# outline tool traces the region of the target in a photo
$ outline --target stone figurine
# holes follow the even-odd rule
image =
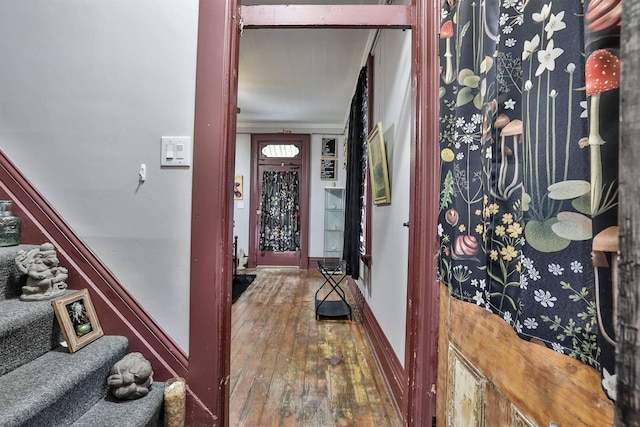
[[[107,382],[114,397],[124,400],[131,400],[146,396],[153,381],[153,373],[150,362],[143,357],[141,353],[137,352],[133,352],[126,355],[111,368],[109,377],[107,378]]]
[[[35,248],[28,251],[19,250],[15,260],[17,268],[20,272],[27,275],[26,285],[22,287],[23,294],[19,298],[24,301],[36,301],[52,299],[63,294],[67,288],[65,281],[68,277],[68,270],[58,265],[59,263],[54,246],[50,243],[46,242]]]

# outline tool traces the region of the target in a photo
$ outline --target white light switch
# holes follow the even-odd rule
[[[187,167],[191,165],[191,137],[161,137],[161,166]]]

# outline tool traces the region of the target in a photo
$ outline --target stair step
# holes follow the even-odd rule
[[[70,354],[66,348],[58,347],[6,374],[0,378],[0,426],[60,426],[69,425],[79,418],[107,393],[106,379],[111,367],[127,353],[128,341],[124,336],[104,336],[74,353]]]
[[[25,302],[15,299],[0,302],[0,341],[2,345],[0,349],[0,376],[41,356],[59,345],[63,338],[50,301],[37,301]]]
[[[110,427],[114,426],[123,427],[154,427],[162,425],[163,415],[163,401],[164,383],[160,382],[154,382],[148,394],[144,397],[139,399],[122,401],[115,399],[109,394],[104,398],[96,403],[92,408],[79,419],[71,425],[75,427]]]
[[[39,247],[36,245],[17,245],[19,246],[4,247],[0,247],[0,301],[13,298],[18,298],[22,292],[22,287],[26,281],[26,276],[19,272],[15,264],[15,258],[19,250],[27,251],[34,248]]]

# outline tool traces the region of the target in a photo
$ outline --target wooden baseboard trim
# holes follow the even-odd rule
[[[361,318],[365,333],[373,350],[374,355],[381,371],[383,377],[390,391],[398,415],[402,418],[402,411],[404,400],[405,380],[404,370],[392,347],[381,328],[354,279],[348,276],[348,287],[355,300],[356,308]]]

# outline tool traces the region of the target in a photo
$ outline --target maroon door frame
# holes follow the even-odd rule
[[[280,159],[269,161],[260,160],[258,153],[260,145],[269,143],[280,144],[295,144],[301,149],[296,164],[300,164],[299,184],[300,216],[301,220],[300,229],[300,258],[298,262],[298,268],[307,269],[309,264],[308,259],[309,193],[309,168],[310,136],[306,134],[256,134],[251,136],[251,166],[252,170],[251,183],[250,212],[250,223],[249,228],[250,250],[248,267],[252,268],[257,266],[258,239],[257,212],[260,208],[257,202],[260,197],[258,190],[260,186],[259,166],[261,163],[268,164],[277,164],[283,161],[291,161],[291,159]]]
[[[231,193],[235,159],[235,132],[240,11],[245,27],[406,28],[412,28],[412,85],[414,124],[411,163],[412,200],[410,210],[409,260],[420,260],[409,263],[408,280],[406,354],[405,364],[406,386],[402,414],[406,425],[428,425],[435,414],[435,386],[437,379],[438,288],[434,256],[436,237],[438,156],[437,141],[438,117],[437,87],[439,68],[437,50],[439,0],[412,0],[411,6],[380,5],[305,5],[239,6],[239,0],[200,0],[198,34],[192,202],[190,316],[188,379],[190,391],[188,406],[188,425],[228,426],[230,355],[230,321],[231,245],[233,209]]]
[[[413,15],[412,32],[412,111],[414,123],[410,186],[412,192],[409,219],[410,224],[408,262],[407,317],[404,364],[406,384],[403,414],[405,425],[412,426],[430,425],[436,414],[436,399],[439,311],[439,287],[436,258],[438,252],[436,231],[439,209],[439,71],[438,40],[439,34],[440,0],[412,0]]]
[[[228,426],[229,399],[228,378],[230,370],[230,332],[231,312],[232,230],[233,217],[232,192],[235,158],[235,130],[239,36],[238,0],[200,0],[198,30],[192,186],[189,354],[187,382],[191,393],[187,401],[188,426]]]

